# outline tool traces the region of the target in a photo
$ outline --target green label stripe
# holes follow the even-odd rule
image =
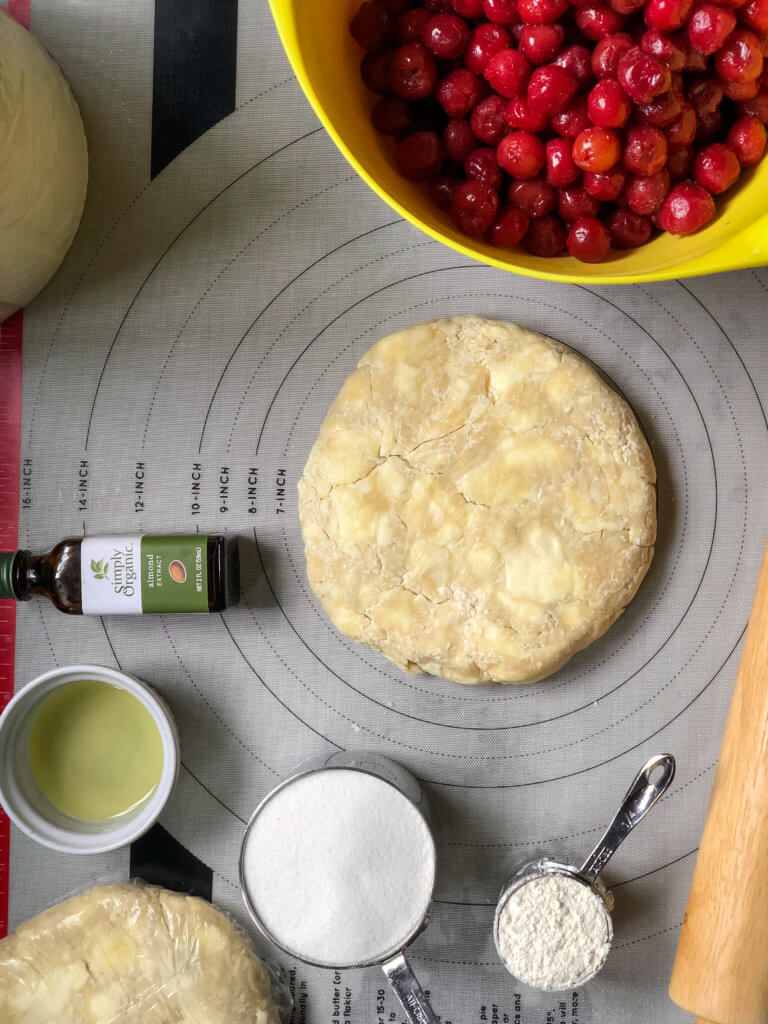
[[[147,613],[208,612],[207,537],[198,535],[178,535],[150,536],[141,537],[142,612]]]

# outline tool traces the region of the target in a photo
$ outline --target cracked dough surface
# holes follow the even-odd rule
[[[554,672],[579,650],[604,633],[634,595],[652,559],[656,530],[655,469],[648,445],[630,408],[579,355],[557,342],[514,325],[467,316],[421,323],[381,340],[365,354],[331,406],[299,482],[299,512],[304,536],[309,583],[339,631],[378,650],[408,672],[424,671],[463,683],[536,681]]]
[[[269,976],[246,939],[226,916],[203,900],[156,888],[126,883],[98,886],[29,920],[0,943],[0,1020],[5,1024],[195,1024],[278,1024]]]

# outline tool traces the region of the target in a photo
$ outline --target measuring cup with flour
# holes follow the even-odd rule
[[[614,899],[600,882],[598,876],[625,838],[662,796],[674,779],[675,761],[671,754],[661,754],[650,759],[634,779],[616,815],[603,836],[580,868],[546,859],[524,865],[503,890],[497,906],[494,921],[494,941],[501,960],[510,972],[521,981],[545,991],[554,991],[581,986],[595,976],[605,963],[613,937],[611,914]]]
[[[302,766],[263,800],[248,823],[241,853],[240,876],[246,906],[262,933],[288,954],[314,966],[339,969],[380,965],[412,1024],[439,1024],[403,952],[425,925],[435,883],[436,851],[426,796],[416,780],[400,766],[373,753],[340,753]]]

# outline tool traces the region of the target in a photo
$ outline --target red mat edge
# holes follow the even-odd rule
[[[15,550],[18,544],[22,381],[23,315],[20,310],[0,326],[0,381],[2,385],[2,402],[0,406],[0,550]],[[13,696],[14,688],[16,624],[16,602],[0,601],[0,712]],[[0,807],[0,939],[7,934],[8,927],[10,867],[10,821]],[[7,13],[27,30],[30,25],[30,0],[7,0]]]
[[[18,544],[22,383],[23,314],[19,311],[0,326],[0,380],[2,384],[2,402],[0,408],[0,550],[15,550]],[[0,711],[13,696],[14,688],[16,623],[16,604],[12,601],[0,601]],[[9,892],[10,821],[0,809],[0,937],[7,935]]]

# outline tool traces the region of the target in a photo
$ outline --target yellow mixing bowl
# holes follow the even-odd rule
[[[393,166],[391,140],[377,134],[370,125],[369,113],[376,99],[363,85],[358,68],[363,54],[348,32],[348,23],[361,0],[269,0],[284,47],[308,99],[336,144],[365,181],[397,212],[432,237],[462,253],[493,266],[534,277],[560,281],[619,284],[699,275],[768,264],[768,157],[735,188],[732,197],[718,202],[718,215],[708,228],[684,239],[664,234],[637,250],[613,254],[606,262],[589,266],[570,257],[543,259],[517,250],[501,250],[469,239],[454,228],[448,216],[433,206],[420,186],[404,180]]]

